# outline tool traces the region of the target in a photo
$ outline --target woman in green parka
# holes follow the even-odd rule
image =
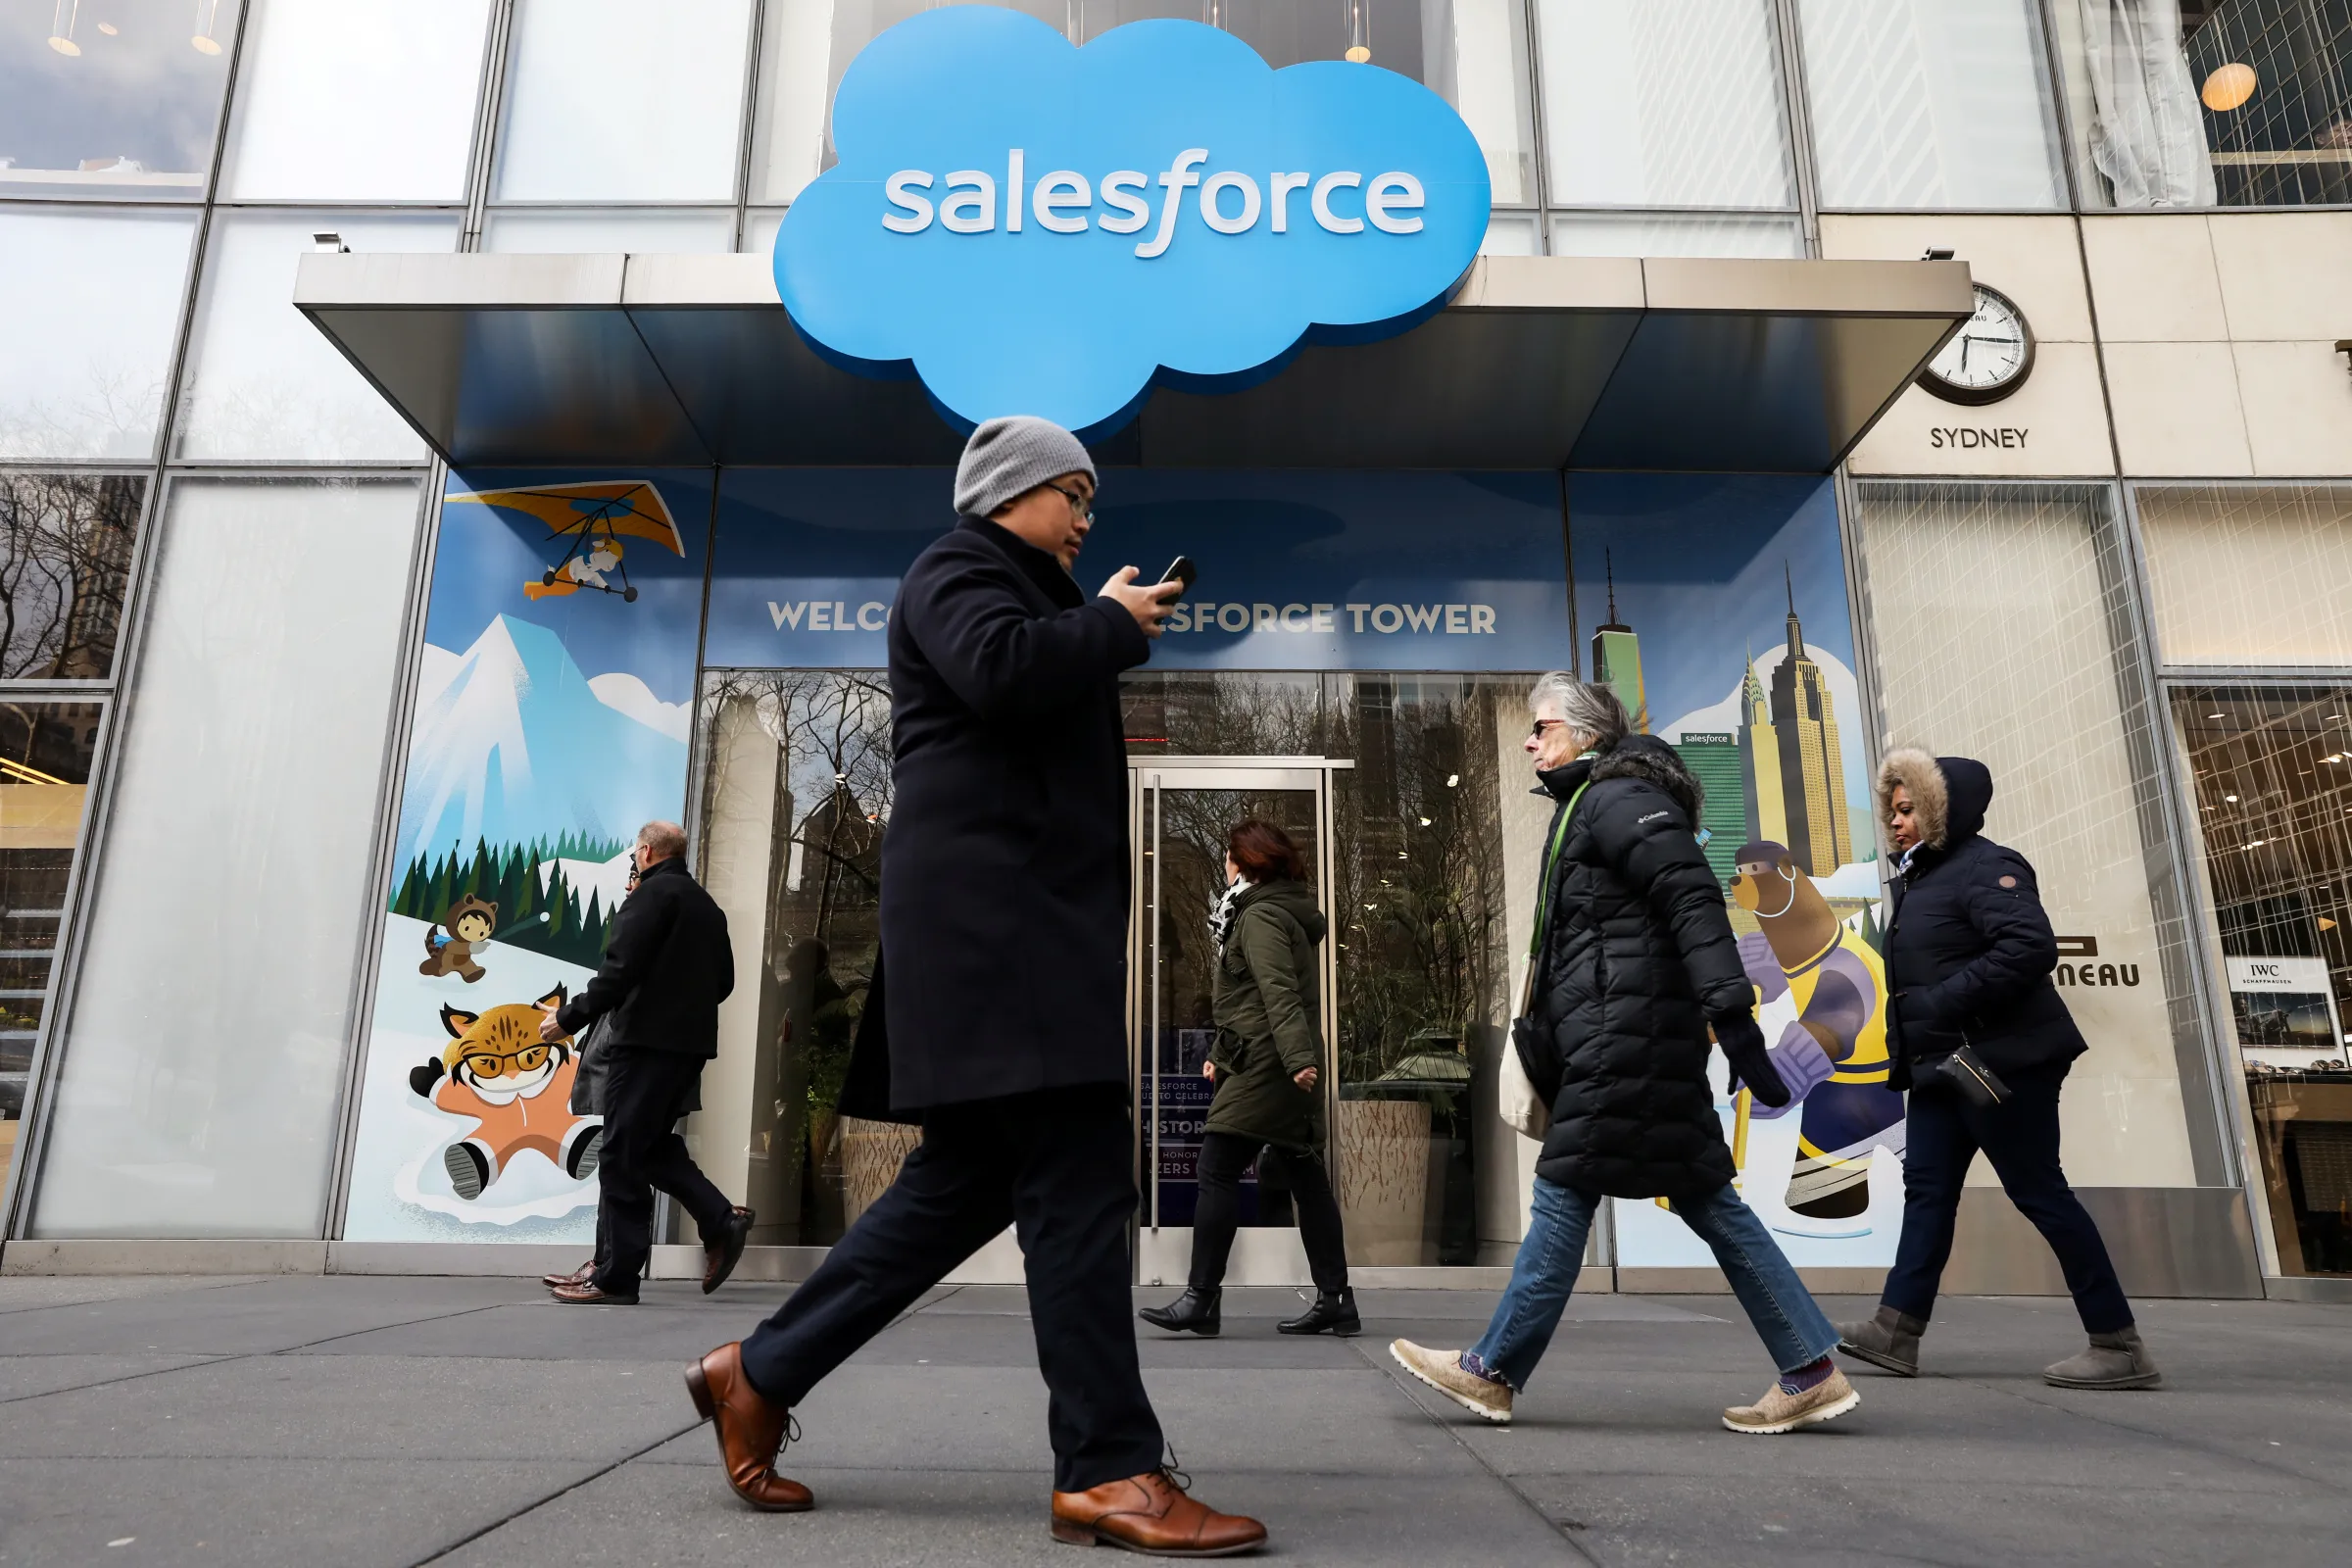
[[[1341,1216],[1323,1160],[1324,1116],[1318,1077],[1324,1054],[1316,947],[1328,932],[1297,846],[1280,826],[1249,818],[1227,835],[1228,888],[1208,922],[1216,945],[1212,1004],[1218,1041],[1203,1071],[1216,1083],[1198,1162],[1199,1191],[1188,1291],[1172,1304],[1141,1311],[1142,1319],[1164,1329],[1212,1336],[1219,1332],[1222,1280],[1238,1225],[1239,1181],[1254,1159],[1277,1160],[1289,1178],[1317,1298],[1305,1313],[1277,1324],[1283,1334],[1357,1334],[1361,1325],[1347,1275]]]

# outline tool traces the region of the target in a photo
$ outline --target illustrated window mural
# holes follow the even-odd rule
[[[649,819],[682,817],[710,493],[708,473],[453,473],[445,500],[413,718],[344,1235],[351,1240],[590,1240],[601,1120],[572,1103],[575,1043],[539,1044],[540,1008],[574,996],[598,966],[637,828]]]
[[[1569,503],[1575,600],[1589,676],[1612,687],[1642,730],[1671,743],[1703,787],[1702,848],[1722,883],[1768,1044],[1826,1056],[1828,1076],[1779,1111],[1720,1092],[1725,1069],[1719,1053],[1711,1060],[1741,1193],[1798,1266],[1870,1266],[1890,1263],[1901,1212],[1902,1097],[1889,1087],[1881,941],[1882,885],[1838,523],[1830,484],[1813,478],[1581,475],[1571,478]],[[1707,1249],[1656,1202],[1616,1201],[1618,1263],[1625,1266],[1706,1266]]]

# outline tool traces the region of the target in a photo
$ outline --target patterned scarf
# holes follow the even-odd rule
[[[1247,877],[1236,877],[1229,883],[1224,892],[1212,908],[1207,921],[1207,926],[1221,957],[1238,911],[1236,906],[1242,895],[1254,886]]]

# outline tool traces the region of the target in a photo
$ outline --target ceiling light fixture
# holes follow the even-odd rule
[[[53,13],[53,30],[47,42],[54,51],[69,57],[78,57],[82,51],[72,35],[77,21],[78,0],[57,0]]]
[[[216,56],[221,53],[221,46],[212,35],[216,29],[220,0],[195,0],[194,24],[196,30],[190,41],[193,48],[209,56]]]
[[[2210,74],[2201,87],[2200,97],[2205,107],[2217,113],[2226,113],[2239,108],[2253,96],[2259,84],[2258,74],[2252,67],[2242,63],[2232,62],[2223,65]]]

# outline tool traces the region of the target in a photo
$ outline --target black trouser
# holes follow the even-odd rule
[[[1138,1200],[1132,1174],[1133,1133],[1123,1086],[1102,1083],[934,1108],[925,1115],[922,1143],[908,1155],[897,1180],[863,1214],[808,1279],[741,1345],[747,1379],[772,1403],[797,1406],[816,1384],[1007,1224],[1014,1224],[1022,1252],[1040,1369],[1049,1390],[1049,1434],[1055,1456],[1054,1490],[1074,1493],[1152,1470],[1161,1463],[1163,1437],[1142,1383],[1131,1316],[1129,1226]]]
[[[1212,1131],[1204,1133],[1198,1163],[1198,1192],[1189,1283],[1196,1290],[1220,1287],[1238,1227],[1239,1180],[1261,1150],[1285,1171],[1295,1198],[1298,1226],[1315,1285],[1323,1293],[1340,1292],[1348,1283],[1341,1214],[1319,1153],[1290,1149],[1232,1134]]]
[[[1897,1254],[1883,1291],[1883,1304],[1924,1320],[1930,1317],[1952,1242],[1966,1175],[1974,1155],[1981,1148],[2018,1209],[2034,1224],[2056,1254],[2085,1331],[2109,1334],[2133,1325],[2133,1315],[2097,1228],[2072,1190],[2060,1164],[2059,1098],[2066,1068],[2009,1076],[2011,1099],[1996,1107],[1981,1108],[1942,1085],[1913,1090],[1909,1097],[1904,1163],[1905,1210]]]
[[[696,1221],[706,1247],[723,1239],[733,1205],[696,1166],[675,1127],[679,1107],[706,1066],[703,1057],[608,1047],[604,1100],[604,1138],[601,1152],[599,1224],[601,1253],[595,1282],[603,1290],[623,1295],[635,1292],[650,1257],[655,1189],[675,1197]]]

